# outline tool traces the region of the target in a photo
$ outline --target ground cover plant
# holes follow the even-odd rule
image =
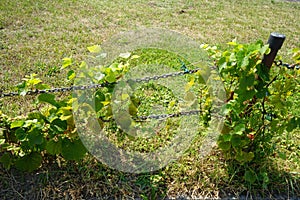
[[[57,108],[46,111],[60,117],[50,119],[51,115],[40,116],[36,113],[24,118],[14,119],[19,115],[26,116],[29,111],[41,110],[44,104],[33,103],[35,98],[1,99],[2,112],[14,118],[12,120],[1,119],[1,129],[8,127],[18,132],[18,139],[25,141],[22,147],[29,152],[27,159],[31,159],[34,165],[27,166],[24,158],[17,161],[15,166],[20,169],[31,171],[43,164],[39,170],[29,173],[21,173],[15,170],[7,153],[2,155],[1,178],[1,195],[4,199],[35,198],[106,198],[113,197],[155,199],[160,197],[184,195],[221,196],[240,195],[263,195],[270,197],[274,193],[295,196],[299,196],[299,138],[299,132],[294,125],[298,120],[292,116],[299,116],[297,105],[299,94],[297,90],[297,72],[275,67],[270,76],[280,74],[271,91],[276,94],[269,101],[277,102],[274,108],[266,103],[267,109],[275,113],[263,113],[266,122],[275,127],[268,133],[270,141],[258,140],[271,145],[277,144],[268,153],[268,159],[260,162],[261,166],[251,166],[251,160],[260,158],[261,149],[245,151],[245,146],[241,147],[243,156],[237,157],[230,155],[237,152],[237,143],[229,137],[221,138],[219,145],[226,153],[216,149],[204,159],[199,157],[197,149],[201,144],[201,138],[196,138],[191,147],[180,160],[157,172],[138,175],[127,174],[111,170],[99,163],[90,156],[84,157],[83,161],[75,162],[84,155],[85,149],[76,153],[77,157],[71,151],[81,149],[79,142],[70,143],[70,141],[78,141],[72,130],[73,124],[68,120],[70,116],[68,97],[63,96],[54,101],[53,96],[39,95],[38,102],[45,102]],[[267,38],[274,27],[288,36],[282,51],[284,60],[295,62],[287,50],[299,46],[299,29],[296,16],[290,14],[299,11],[299,4],[274,1],[267,2],[261,1],[239,3],[233,2],[162,2],[141,2],[136,5],[119,2],[94,2],[68,1],[60,2],[60,10],[56,4],[24,1],[25,2],[4,2],[1,12],[2,55],[1,64],[4,70],[1,74],[1,86],[2,90],[18,89],[13,87],[26,75],[30,75],[25,81],[28,85],[19,85],[19,89],[27,87],[45,87],[39,80],[52,86],[70,85],[71,81],[67,82],[64,76],[73,74],[60,68],[61,59],[72,54],[73,60],[84,60],[86,46],[98,43],[113,34],[115,30],[124,30],[141,26],[149,26],[156,21],[158,27],[167,22],[167,27],[189,35],[205,43],[221,45],[219,52],[223,49],[236,52],[225,44],[236,36],[239,41],[253,42],[260,38]],[[232,137],[250,142],[254,131],[246,132],[250,127],[243,121],[241,126],[237,123]],[[54,134],[49,143],[44,142],[50,137],[41,138],[39,133],[48,134],[50,129]],[[219,65],[230,66],[229,62],[225,63],[215,55]],[[38,123],[50,122],[48,129],[43,129]],[[160,18],[148,18],[154,12],[159,12]],[[22,12],[13,12],[17,4],[23,8]],[[272,114],[276,114],[279,119],[268,122]],[[147,59],[153,59],[153,55],[147,58],[147,54],[137,53],[141,58],[144,54]],[[169,65],[181,67],[177,60]],[[97,16],[106,18],[100,25]],[[168,92],[162,89],[160,95],[168,96]],[[28,130],[32,131],[29,138],[25,138]],[[91,12],[99,13],[92,17],[87,14]],[[179,21],[172,21],[173,16],[178,16]],[[48,22],[49,26],[41,26],[41,22]],[[234,164],[230,159],[234,159],[242,164]],[[146,4],[150,8],[146,12],[143,8]],[[228,54],[226,51],[222,55],[225,60]],[[64,66],[68,65],[68,59],[64,59]],[[259,19],[264,19],[264,23],[258,23]],[[283,124],[284,128],[279,128],[275,126]],[[248,134],[241,137],[241,131]],[[237,30],[232,33],[230,26]],[[156,54],[155,59],[164,55]],[[153,101],[160,100],[154,95]],[[202,21],[201,26],[197,26],[200,19]],[[42,153],[46,149],[50,155]],[[39,75],[30,77],[33,72]],[[10,138],[12,144],[16,138]],[[12,167],[9,171],[3,167]],[[11,147],[8,151],[16,151]],[[54,30],[60,33],[54,35]],[[258,105],[255,109],[262,109]],[[68,127],[68,132],[63,131]],[[75,64],[73,69],[79,66]],[[262,13],[257,17],[258,12]],[[246,20],[241,20],[243,16]],[[288,131],[283,131],[288,127]]]

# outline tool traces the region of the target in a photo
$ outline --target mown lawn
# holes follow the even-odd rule
[[[241,42],[251,42],[261,39],[266,41],[271,32],[277,32],[284,33],[287,38],[281,52],[285,56],[288,50],[300,44],[299,33],[299,14],[299,3],[279,1],[256,1],[252,2],[246,1],[167,1],[163,2],[155,1],[139,1],[135,3],[131,3],[124,1],[67,1],[57,3],[38,1],[3,1],[0,5],[1,9],[0,22],[0,49],[1,53],[0,62],[1,69],[0,78],[0,90],[12,90],[16,84],[20,82],[23,77],[35,72],[45,82],[55,86],[65,85],[64,80],[66,72],[60,70],[61,59],[67,56],[71,56],[76,59],[83,60],[87,52],[86,47],[96,44],[100,44],[121,31],[150,27],[162,28],[176,31],[189,36],[202,43],[217,44],[225,47],[225,44],[235,38]],[[7,104],[2,104],[4,110],[12,113],[21,114],[27,106],[11,100],[8,108]]]
[[[79,61],[84,60],[88,52],[86,47],[96,44],[101,44],[112,36],[122,31],[143,28],[162,28],[176,31],[189,36],[199,42],[217,45],[226,48],[226,43],[235,38],[242,43],[253,42],[260,39],[266,42],[271,32],[279,32],[286,35],[286,40],[280,52],[284,61],[289,62],[289,50],[296,47],[300,48],[300,3],[276,0],[234,1],[183,0],[153,1],[140,0],[135,2],[125,1],[72,0],[46,1],[37,0],[33,1],[28,0],[18,1],[0,1],[0,90],[5,92],[15,90],[15,85],[20,82],[25,76],[35,73],[46,83],[55,87],[70,84],[65,82],[66,71],[60,69],[63,57],[72,57]],[[284,161],[275,155],[269,162],[271,184],[266,188],[257,188],[253,186],[240,184],[238,170],[231,172],[230,163],[226,162],[217,148],[213,150],[209,156],[202,158],[198,156],[198,144],[196,140],[182,158],[157,172],[137,175],[119,172],[108,168],[89,156],[81,163],[69,162],[63,162],[61,158],[54,159],[50,158],[41,169],[33,173],[20,173],[14,169],[8,170],[0,167],[0,199],[93,199],[132,198],[153,199],[180,196],[225,197],[242,196],[250,198],[260,194],[275,199],[277,195],[300,197],[300,156],[299,152],[300,140],[299,131],[284,137],[278,143],[286,153],[287,157]],[[33,98],[29,97],[0,99],[1,111],[11,116],[24,115],[29,111],[35,109],[32,104]]]

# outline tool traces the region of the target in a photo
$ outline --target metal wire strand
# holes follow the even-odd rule
[[[43,93],[51,93],[66,92],[84,90],[88,90],[95,89],[103,87],[107,87],[107,86],[116,84],[118,82],[111,83],[105,82],[107,83],[98,84],[84,85],[56,88],[41,90],[36,89],[34,90],[28,90],[24,96],[35,95],[37,95]],[[142,78],[129,80],[137,83],[144,82],[148,82],[152,80],[156,80],[165,78],[181,76],[187,74],[191,74],[195,73],[201,69],[200,68],[186,71],[182,71],[171,73],[164,74],[160,75],[156,75],[151,77],[144,77]],[[0,98],[19,96],[21,95],[17,92],[8,92],[6,93],[0,92]]]
[[[281,60],[277,60],[279,61],[274,61],[275,65],[278,66],[282,66],[287,68],[288,69],[300,70],[300,65],[298,64],[293,64],[283,63],[283,61]]]

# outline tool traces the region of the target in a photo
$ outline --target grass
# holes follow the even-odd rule
[[[288,61],[287,53],[289,49],[300,46],[300,16],[296,14],[300,8],[300,3],[294,2],[257,0],[253,1],[208,1],[204,0],[174,1],[147,1],[141,0],[134,3],[127,1],[99,1],[95,0],[87,1],[80,0],[52,1],[30,0],[18,1],[13,0],[1,2],[0,7],[0,90],[7,91],[15,89],[14,85],[20,82],[23,77],[35,72],[44,82],[56,87],[66,85],[65,80],[66,72],[59,69],[63,57],[70,56],[78,60],[84,60],[87,53],[86,47],[96,44],[100,44],[115,34],[123,31],[146,27],[154,27],[170,29],[189,36],[202,43],[214,44],[226,48],[225,44],[235,38],[242,42],[251,42],[261,39],[266,41],[270,33],[274,31],[284,33],[287,37],[280,53]],[[55,160],[50,158],[38,172],[29,174],[0,168],[0,195],[2,199],[84,199],[134,198],[155,199],[159,197],[186,196],[219,197],[242,196],[250,198],[264,195],[275,199],[279,195],[299,197],[300,186],[299,131],[286,135],[277,143],[287,155],[286,160],[282,160],[275,156],[269,161],[270,177],[272,184],[267,188],[262,189],[240,184],[237,169],[230,173],[230,164],[225,161],[219,151],[215,148],[206,158],[201,158],[198,154],[201,142],[199,138],[195,140],[190,148],[181,159],[156,172],[137,175],[122,173],[108,168],[89,156],[81,163],[65,162],[59,157]],[[35,109],[31,103],[32,98],[9,98],[0,100],[1,110],[13,116],[23,114],[30,110]]]
[[[216,44],[224,46],[228,42],[235,38],[243,43],[261,39],[266,41],[270,33],[275,31],[286,34],[287,38],[282,50],[285,54],[287,50],[299,45],[299,19],[292,13],[297,13],[299,9],[299,3],[290,3],[279,1],[265,1],[261,0],[253,2],[225,1],[167,1],[163,2],[153,1],[139,1],[135,4],[124,1],[92,1],[86,2],[82,0],[74,1],[59,1],[59,3],[44,2],[39,0],[34,2],[28,1],[6,1],[1,4],[0,18],[1,22],[0,41],[1,52],[0,63],[2,70],[0,74],[0,90],[13,90],[15,85],[20,82],[23,77],[32,73],[38,74],[44,82],[49,83],[52,87],[66,85],[64,81],[65,73],[59,70],[62,57],[71,56],[81,61],[87,53],[86,47],[101,43],[120,31],[129,30],[145,27],[156,27],[174,30],[189,36],[202,43]],[[8,106],[2,103],[3,109],[17,115],[26,112],[28,107],[11,100]]]

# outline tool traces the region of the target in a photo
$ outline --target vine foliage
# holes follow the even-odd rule
[[[269,54],[270,48],[261,41],[250,44],[241,44],[233,41],[228,43],[228,49],[223,51],[216,47],[207,45],[201,45],[215,61],[218,71],[224,83],[227,94],[227,98],[222,111],[226,116],[225,126],[218,140],[218,146],[224,153],[227,160],[244,169],[244,180],[252,184],[258,181],[268,184],[268,174],[262,163],[277,151],[275,143],[277,138],[287,132],[291,132],[298,128],[300,123],[299,110],[295,105],[300,103],[295,94],[299,93],[299,70],[293,70],[275,67],[268,69],[262,63],[263,54]],[[10,118],[0,111],[0,162],[8,169],[14,166],[23,171],[33,171],[41,166],[46,155],[55,157],[59,156],[65,159],[78,161],[86,155],[86,150],[79,137],[75,126],[72,112],[78,97],[67,96],[60,100],[53,94],[44,93],[37,96],[37,103],[40,108],[36,111],[29,113],[24,117]],[[82,74],[75,74],[75,70],[70,70],[67,74],[67,80],[72,83],[77,76],[89,77],[98,83],[113,83],[120,79],[129,69],[129,62],[140,58],[136,55],[124,54],[120,60],[108,66],[100,66],[92,71],[80,70]],[[101,89],[95,92],[95,104],[89,106],[95,107],[100,124],[113,119],[110,102],[114,86],[108,84]],[[24,79],[22,83],[17,86],[20,95],[25,95],[27,90],[51,88],[33,74]],[[64,58],[62,68],[77,68],[84,69],[89,68],[85,62],[77,63],[70,58]],[[295,63],[300,63],[300,49],[294,49],[292,58]],[[95,53],[100,51],[99,45],[87,48],[90,52]],[[137,103],[130,110],[136,114]],[[209,117],[200,120],[210,120]],[[278,154],[283,157],[282,153]]]
[[[214,46],[202,45],[202,47],[209,52],[210,56],[214,59],[220,75],[225,85],[227,96],[227,102],[224,106],[223,111],[226,116],[225,126],[218,140],[218,146],[223,151],[226,158],[244,173],[243,177],[245,181],[252,184],[259,181],[266,185],[268,184],[268,170],[265,164],[266,160],[277,153],[282,157],[286,156],[276,148],[276,140],[287,132],[291,132],[300,125],[299,110],[294,105],[297,101],[297,94],[299,94],[299,70],[292,70],[285,68],[279,68],[274,66],[270,69],[261,62],[264,55],[270,52],[268,45],[264,45],[262,41],[251,44],[240,44],[234,41],[228,43],[229,47],[227,50],[223,51]],[[298,49],[294,49],[292,59],[299,64],[300,58]]]

